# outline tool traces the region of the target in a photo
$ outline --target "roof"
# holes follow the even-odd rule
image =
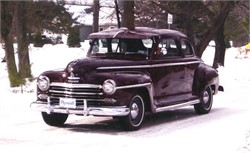
[[[181,32],[179,31],[168,29],[160,29],[145,27],[135,27],[134,31],[127,28],[123,27],[122,28],[105,30],[99,32],[93,33],[90,34],[88,38],[90,39],[99,38],[124,38],[141,39],[145,39],[153,37],[184,37],[186,38],[187,36]]]

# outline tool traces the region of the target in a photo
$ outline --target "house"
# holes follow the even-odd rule
[[[89,34],[93,32],[93,26],[91,25],[87,25],[81,24],[79,29],[80,33],[80,41],[83,42],[86,40],[87,40]],[[99,27],[99,31],[105,30],[108,29],[113,29],[118,27],[117,24],[111,23],[107,23],[103,24],[100,24]]]

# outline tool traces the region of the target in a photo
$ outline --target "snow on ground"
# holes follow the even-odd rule
[[[66,45],[62,44],[58,45],[46,45],[41,48],[36,48],[30,45],[30,58],[32,66],[32,73],[34,77],[37,77],[41,72],[52,69],[65,68],[68,62],[74,59],[79,58],[85,57],[88,49],[88,42],[82,43],[82,48],[70,48]],[[225,88],[225,92],[232,91],[236,89],[239,92],[238,96],[245,88],[241,87],[249,87],[250,83],[250,68],[249,70],[250,62],[250,58],[243,59],[235,58],[238,53],[237,48],[231,48],[226,51],[225,63],[225,67],[221,67],[218,69],[219,71],[221,83]],[[20,88],[10,88],[9,85],[8,76],[6,67],[6,63],[0,63],[0,84],[1,102],[11,96],[16,98],[16,103],[12,103],[8,105],[1,105],[9,108],[0,108],[0,117],[8,118],[9,113],[5,111],[13,109],[17,111],[14,113],[25,113],[23,110],[29,110],[28,106],[36,97],[35,96],[36,85],[35,81],[27,84],[24,88],[24,92],[22,95],[20,92]],[[202,58],[205,62],[211,65],[212,61],[213,61],[214,47],[208,47],[204,53],[204,55]],[[4,56],[4,51],[0,45],[0,61]],[[27,120],[33,117],[28,116],[30,112],[29,112],[24,120]],[[250,128],[248,134],[246,137],[250,138]],[[25,106],[22,106],[22,103],[25,103]],[[11,121],[6,120],[10,123]]]
[[[88,49],[88,41],[84,41],[86,42],[82,43],[80,48],[69,48],[66,44],[50,45],[45,45],[41,48],[35,47],[31,44],[29,47],[30,53],[29,51],[32,70],[32,74],[35,78],[41,73],[47,70],[65,68],[69,61],[79,58],[85,57]],[[218,69],[220,76],[221,84],[230,88],[239,83],[249,85],[250,75],[250,70],[248,67],[250,64],[250,53],[247,58],[238,58],[238,48],[230,48],[226,50],[225,63],[225,67],[221,67]],[[18,92],[19,88],[9,88],[8,74],[7,73],[6,63],[0,63],[0,91],[3,92],[3,91]],[[204,52],[202,58],[207,65],[212,65],[214,53],[214,47],[209,46]],[[35,82],[27,84],[25,92],[29,92],[35,90]],[[4,56],[4,51],[0,44],[0,61]],[[14,45],[16,51],[18,46]],[[16,56],[16,63],[18,62]]]
[[[74,59],[85,57],[88,49],[88,43],[87,41],[84,43],[82,43],[80,48],[70,48],[66,45],[64,44],[52,45],[45,45],[42,47],[33,47],[32,43],[29,47],[29,52],[33,77],[35,78],[39,76],[39,74],[47,70],[65,68],[68,63],[69,62]],[[8,91],[15,92],[20,91],[20,88],[9,88],[8,74],[7,73],[6,63],[0,63],[0,82],[1,86],[0,88],[0,92]],[[34,91],[35,87],[35,82],[31,83],[28,83],[28,85],[24,87],[26,92]],[[0,45],[0,62],[4,56],[4,51]],[[14,45],[15,50],[17,49],[16,45]],[[17,56],[16,58],[16,63],[18,63]]]
[[[225,66],[223,67],[219,67],[218,69],[220,77],[220,81],[223,86],[224,86],[226,90],[229,89],[238,88],[240,84],[241,85],[250,87],[250,68],[249,70],[250,63],[250,54],[246,55],[239,55],[238,48],[235,48],[233,47],[226,50],[225,61]],[[206,64],[210,65],[211,66],[213,62],[213,59],[215,48],[210,46],[211,47],[207,47],[207,48],[203,54],[202,58]]]

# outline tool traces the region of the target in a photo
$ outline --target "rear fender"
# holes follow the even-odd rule
[[[209,86],[213,86],[214,93],[215,95],[218,91],[219,87],[219,76],[217,70],[203,63],[199,65],[199,66],[196,70],[194,74],[193,87],[192,86],[193,95],[198,95],[204,90],[206,86],[211,85]]]

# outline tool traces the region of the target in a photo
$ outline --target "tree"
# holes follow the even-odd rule
[[[75,21],[67,11],[65,7],[64,8],[64,3],[60,1],[56,3],[52,1],[16,1],[18,2],[10,1],[1,1],[1,36],[5,43],[5,57],[7,64],[8,71],[10,83],[10,87],[16,87],[24,83],[24,78],[31,77],[31,73],[29,57],[28,50],[29,42],[27,36],[29,33],[36,32],[42,32],[43,28],[49,30],[55,33],[67,33],[68,30]],[[17,68],[15,60],[13,44],[13,39],[16,35],[17,39],[18,47],[18,57],[19,61],[18,66],[18,70]]]
[[[114,0],[115,5],[115,9],[117,21],[118,27],[119,29],[121,27],[120,16],[120,12],[118,2],[117,0]]]
[[[211,26],[208,27],[207,30],[203,36],[203,38],[197,48],[198,48],[198,56],[201,57],[205,49],[211,40],[214,39],[216,44],[215,53],[215,55],[213,65],[214,68],[218,68],[218,64],[224,66],[224,61],[226,46],[225,44],[224,29],[225,22],[227,18],[229,13],[232,11],[235,6],[236,3],[232,1],[222,2],[224,1],[219,1],[213,3],[211,8],[210,9],[213,15],[210,16]]]
[[[11,87],[15,87],[19,86],[19,82],[16,64],[15,61],[14,51],[13,44],[13,39],[11,35],[11,29],[13,21],[13,14],[14,14],[12,10],[13,10],[12,7],[15,3],[7,1],[2,1],[0,2],[1,14],[1,36],[5,43],[5,55],[7,66],[8,75]]]
[[[35,1],[31,2],[26,1],[27,19],[28,24],[29,22],[28,30],[32,32],[38,32],[38,31],[42,33],[44,29],[48,30],[55,33],[67,33],[69,29],[72,25],[73,23],[77,23],[76,20],[78,18],[72,19],[71,15],[64,6],[65,5],[63,1],[55,1],[57,2],[51,1]]]
[[[99,15],[100,5],[99,0],[94,0],[93,7],[93,32],[98,32],[99,30]]]
[[[70,47],[78,47],[82,46],[80,44],[80,36],[79,27],[77,26],[73,26],[75,27],[70,28],[69,33],[67,40],[67,45]]]
[[[123,9],[121,22],[121,26],[123,27],[127,27],[129,29],[134,29],[135,27],[135,23],[134,25],[135,20],[134,13],[134,0],[130,0],[132,1],[123,1]]]
[[[241,1],[236,3],[236,6],[233,11],[229,13],[228,17],[225,23],[225,36],[227,40],[229,40],[233,41],[233,46],[236,47],[240,47],[247,44],[249,41],[250,43],[250,35],[249,37],[250,29],[250,22],[249,17],[250,11],[250,3],[247,1]]]
[[[26,21],[27,21],[26,17],[25,2],[21,1],[18,1],[16,7],[17,7],[15,15],[16,19],[16,26],[17,30],[16,30],[18,49],[18,59],[19,77],[22,79],[27,78],[32,76],[31,73],[31,69],[29,56],[29,52],[28,45],[29,45],[27,37],[27,28]]]
[[[225,45],[224,38],[225,40],[224,33],[224,26],[229,13],[233,10],[238,2],[232,1],[171,1],[148,1],[144,3],[140,2],[140,9],[135,9],[141,11],[142,13],[144,8],[147,8],[149,12],[147,12],[148,16],[145,16],[139,20],[143,20],[147,19],[155,22],[156,21],[158,26],[164,25],[166,14],[170,13],[174,15],[174,21],[176,25],[176,29],[177,29],[186,33],[196,47],[197,56],[201,57],[205,49],[208,45],[210,41],[214,39],[216,42],[217,47],[216,48],[216,52],[214,60],[214,68],[219,63],[224,66]],[[150,9],[154,7],[156,9]],[[158,20],[152,20],[156,18]],[[142,6],[144,4],[147,6]],[[159,24],[162,22],[164,24]],[[198,41],[194,41],[198,39]]]

